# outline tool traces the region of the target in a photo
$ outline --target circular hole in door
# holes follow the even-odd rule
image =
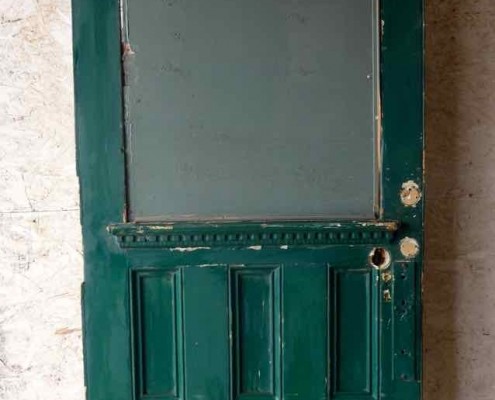
[[[375,268],[379,270],[383,270],[388,268],[391,262],[391,258],[390,254],[386,249],[382,248],[378,247],[380,248],[374,248],[370,254],[369,257],[369,261],[371,265]]]

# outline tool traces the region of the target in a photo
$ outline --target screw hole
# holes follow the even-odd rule
[[[400,192],[400,196],[401,200],[404,205],[409,207],[414,206],[420,201],[421,197],[421,193],[420,189],[418,185],[412,181],[408,181],[403,184]]]
[[[369,259],[369,261],[373,267],[377,269],[382,270],[386,269],[390,264],[391,260],[390,254],[386,249],[382,248],[375,248],[371,253]]]

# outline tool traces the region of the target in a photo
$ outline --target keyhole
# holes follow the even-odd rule
[[[369,260],[370,264],[375,268],[379,270],[382,270],[387,269],[390,264],[391,260],[391,258],[390,254],[386,249],[382,248],[374,248],[372,252],[370,253]]]

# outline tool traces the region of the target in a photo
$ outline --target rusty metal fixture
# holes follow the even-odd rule
[[[387,283],[391,281],[393,277],[391,273],[389,272],[385,272],[381,274],[382,281],[385,283]]]

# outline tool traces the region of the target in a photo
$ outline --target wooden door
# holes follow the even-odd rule
[[[78,170],[80,180],[85,266],[83,293],[84,354],[88,400],[147,399],[219,400],[419,399],[421,375],[421,282],[423,231],[422,1],[414,0],[303,0],[202,0],[73,0]]]

